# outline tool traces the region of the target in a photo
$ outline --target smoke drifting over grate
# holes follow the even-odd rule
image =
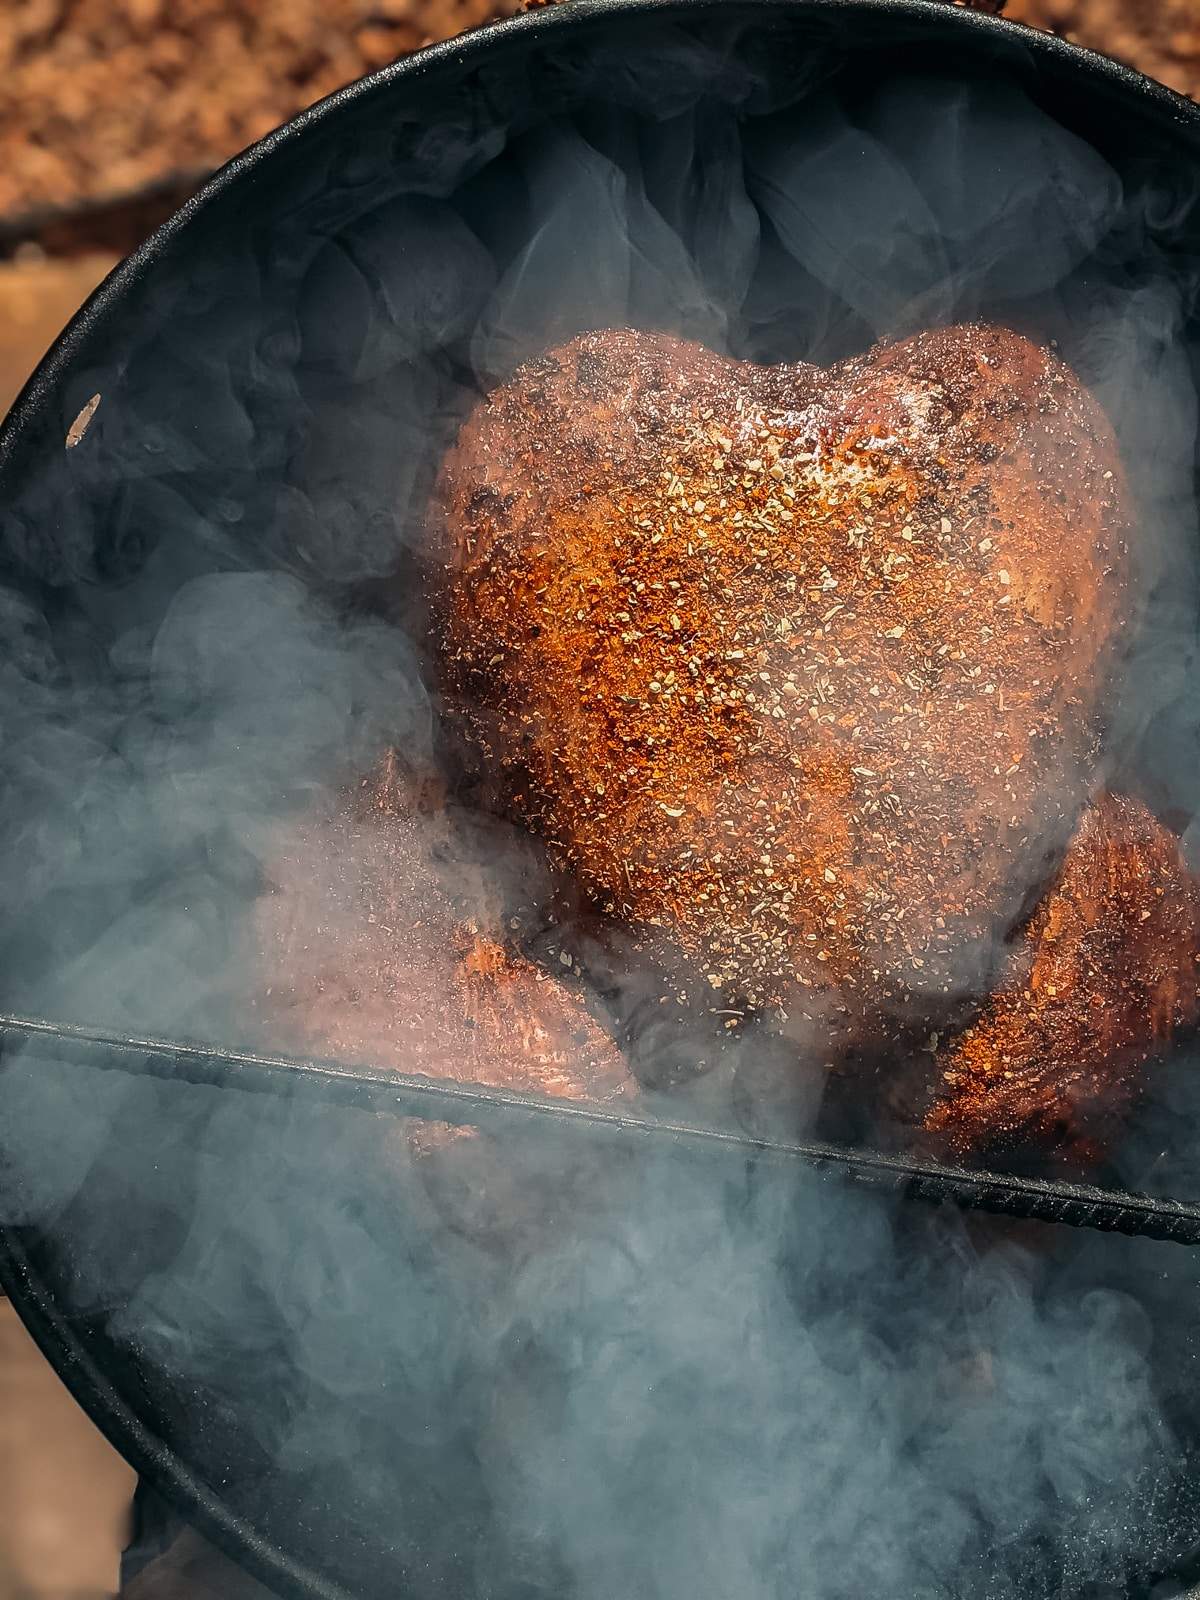
[[[326,943],[367,986],[337,999],[343,1021],[370,1007],[375,925],[280,862],[336,831],[389,751],[415,793],[411,848],[456,915],[480,928],[550,914],[538,849],[454,793],[422,600],[427,504],[439,461],[480,393],[549,347],[593,327],[664,329],[741,359],[826,363],[924,327],[990,319],[1056,345],[1112,419],[1136,498],[1140,611],[1112,706],[1104,771],[1183,827],[1200,814],[1200,702],[1195,697],[1196,187],[1163,159],[1099,151],[1032,101],[1016,71],[931,70],[766,33],[758,21],[680,28],[631,14],[626,34],[560,32],[434,87],[368,95],[272,158],[272,182],[218,196],[131,282],[120,310],[79,343],[5,469],[0,616],[2,1002],[12,1011],[219,1042],[285,1044],[265,995],[290,953],[319,986]],[[532,1134],[501,1150],[473,1138],[429,1149],[388,1118],[67,1067],[39,1047],[0,1074],[1,1219],[37,1230],[44,1269],[101,1346],[143,1371],[143,1401],[176,1415],[174,1447],[270,1538],[354,1592],[649,1599],[1144,1594],[1200,1540],[1194,1481],[1200,1405],[1190,1373],[1200,1303],[1190,1258],[1170,1247],[914,1213],[811,1174]],[[1192,1061],[1181,1056],[1115,1162],[1127,1184],[1190,1194],[1200,1182]],[[263,907],[286,891],[301,905],[283,954],[262,955]],[[62,449],[70,422],[93,393],[102,400],[80,445]],[[420,1068],[389,1035],[386,1060]]]

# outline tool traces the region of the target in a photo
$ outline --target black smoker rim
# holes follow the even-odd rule
[[[427,47],[333,93],[233,158],[94,291],[42,360],[0,426],[0,494],[19,459],[25,436],[55,399],[57,387],[92,336],[146,279],[198,217],[233,189],[249,185],[278,154],[292,149],[313,128],[359,105],[436,77],[445,68],[465,70],[497,49],[583,32],[589,24],[611,17],[675,20],[685,24],[700,14],[778,15],[836,22],[845,41],[854,29],[887,20],[904,39],[936,31],[942,43],[960,44],[965,55],[999,51],[1072,77],[1098,101],[1109,99],[1117,116],[1127,116],[1136,103],[1157,132],[1200,145],[1200,106],[1132,69],[1045,32],[938,0],[571,0],[514,17]],[[75,1400],[126,1461],[206,1538],[250,1575],[294,1600],[356,1600],[347,1591],[291,1557],[233,1512],[139,1416],[113,1385],[30,1262],[21,1228],[0,1228],[0,1287]]]
[[[866,26],[883,18],[911,25],[914,34],[934,22],[945,39],[957,35],[966,49],[976,42],[992,46],[1003,41],[1013,53],[1070,71],[1128,110],[1131,94],[1164,131],[1200,135],[1200,107],[1183,95],[1117,61],[1030,26],[940,0],[570,0],[551,2],[536,9],[428,46],[332,93],[233,157],[99,285],[63,330],[21,391],[0,426],[0,491],[27,429],[53,396],[54,386],[108,312],[141,283],[191,222],[231,189],[249,179],[277,153],[293,148],[309,129],[362,102],[387,94],[394,86],[417,84],[445,66],[469,67],[475,59],[523,39],[579,30],[591,20],[615,15],[687,20],[699,11],[790,15],[840,19],[847,32],[854,18]]]

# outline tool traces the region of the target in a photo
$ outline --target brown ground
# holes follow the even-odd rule
[[[5,0],[0,6],[0,233],[46,212],[105,203],[150,189],[194,181],[313,101],[419,45],[518,8],[519,0],[170,0]],[[1009,0],[1007,15],[1112,54],[1188,94],[1200,94],[1200,9],[1195,0]]]
[[[0,1297],[0,1600],[99,1600],[117,1588],[118,1552],[127,1532],[135,1474],[107,1445],[51,1370],[7,1302]]]
[[[47,347],[78,306],[118,262],[115,254],[90,253],[62,259],[23,258],[13,261],[0,261],[0,417],[8,410],[27,377]]]
[[[1200,98],[1200,4],[1195,0],[1010,0],[1003,13],[1011,19],[1054,31],[1071,41],[1113,56],[1192,98]]]
[[[6,0],[0,7],[0,220],[137,193],[176,175],[204,174],[317,99],[430,40],[446,37],[515,5],[505,0],[169,0]]]

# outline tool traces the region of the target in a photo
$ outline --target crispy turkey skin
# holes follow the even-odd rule
[[[1054,354],[1000,327],[966,326],[928,332],[825,369],[732,362],[672,337],[619,330],[586,335],[526,366],[477,405],[444,465],[438,492],[437,644],[448,707],[475,758],[491,803],[541,836],[602,916],[645,939],[679,996],[722,1017],[814,1018],[843,1044],[882,1040],[894,1028],[941,1022],[952,1032],[983,1006],[975,1033],[928,1054],[927,1128],[959,1149],[986,1145],[995,1128],[1044,1136],[1054,1117],[1013,1108],[1046,1051],[1077,1052],[1078,1033],[999,1016],[1017,981],[1006,945],[1052,882],[1077,897],[1094,869],[1096,829],[1136,865],[1148,847],[1106,800],[1093,808],[1106,688],[1134,602],[1127,555],[1128,499],[1115,440],[1102,411]],[[1007,1091],[980,1090],[978,1029],[1008,1030]],[[1114,992],[1113,1038],[1129,1038],[1122,1074],[1155,1028]],[[1189,945],[1172,1019],[1194,1019],[1194,966]],[[1116,936],[1130,907],[1105,898],[1112,873],[1094,891]],[[1163,938],[1193,939],[1189,910]],[[1186,873],[1172,891],[1192,905]]]
[[[421,807],[414,784],[387,762],[352,797],[288,830],[269,864],[269,884],[256,909],[254,958],[262,980],[259,1006],[270,1040],[297,1051],[462,1082],[599,1103],[633,1091],[623,1056],[575,994],[513,950],[500,884],[479,841],[469,839],[445,812]],[[514,859],[511,845],[489,841],[501,858]]]
[[[1197,1023],[1200,949],[1200,887],[1182,863],[1178,840],[1140,802],[1103,794],[1085,812],[1059,872],[1015,944],[1003,978],[975,1021],[939,1058],[943,1079],[924,1126],[947,1140],[954,1153],[1000,1149],[1034,1139],[1057,1148],[1083,1166],[1097,1159],[1139,1095],[1146,1063],[1180,1031]]]

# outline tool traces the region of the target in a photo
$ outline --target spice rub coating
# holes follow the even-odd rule
[[[444,465],[439,492],[443,570],[438,627],[446,693],[501,807],[545,839],[603,914],[674,941],[687,959],[688,984],[728,1017],[799,1005],[860,1018],[934,1016],[988,990],[1000,941],[1054,871],[1092,787],[1105,679],[1127,610],[1124,489],[1115,442],[1102,412],[1054,354],[1001,328],[970,326],[928,332],[827,369],[735,363],[669,336],[618,330],[586,335],[521,369],[477,406]]]
[[[1057,877],[1019,938],[1003,980],[977,1019],[941,1056],[941,1096],[924,1123],[957,1154],[1042,1142],[1084,1164],[1098,1157],[1141,1091],[1147,1061],[1200,1017],[1200,885],[1182,863],[1178,839],[1138,801],[1105,794],[1086,810]]]

